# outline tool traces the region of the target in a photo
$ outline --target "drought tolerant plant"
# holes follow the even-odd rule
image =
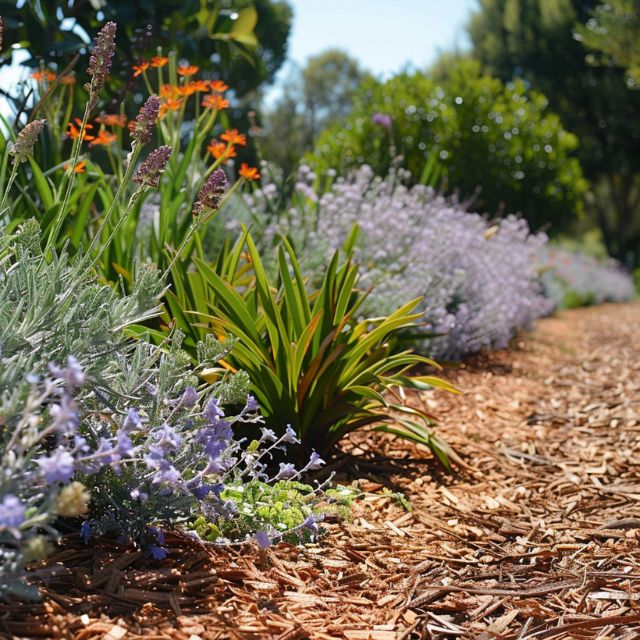
[[[556,307],[563,308],[579,307],[606,302],[622,302],[635,299],[635,288],[631,274],[621,268],[619,264],[612,260],[603,260],[575,251],[570,251],[554,246],[544,247],[536,256],[540,266],[541,278],[546,296],[552,300]]]
[[[430,421],[426,415],[407,406],[402,394],[403,389],[439,387],[454,390],[449,384],[432,375],[409,375],[408,370],[420,365],[438,367],[433,361],[408,351],[396,352],[394,339],[402,330],[411,330],[420,314],[411,313],[421,300],[416,299],[390,311],[388,315],[364,316],[363,307],[368,295],[358,287],[358,267],[349,256],[341,263],[338,251],[334,254],[316,286],[312,287],[304,279],[292,247],[285,241],[278,247],[276,275],[270,278],[251,236],[246,230],[225,262],[216,266],[196,258],[195,272],[177,286],[177,293],[189,286],[201,303],[198,308],[186,311],[182,320],[231,343],[223,360],[228,368],[245,372],[269,426],[277,430],[290,424],[305,448],[327,453],[346,433],[376,423],[385,423],[375,428],[426,444],[446,465],[448,447],[429,431]]]
[[[280,438],[267,428],[249,447],[233,437],[239,425],[257,425],[263,420],[241,377],[228,376],[197,391],[199,369],[191,369],[189,357],[182,351],[180,333],[159,347],[127,339],[126,326],[158,314],[159,281],[156,272],[142,267],[130,295],[121,296],[87,271],[84,260],[71,260],[64,254],[49,261],[41,251],[37,223],[30,221],[17,234],[0,236],[0,521],[0,585],[3,593],[21,589],[23,563],[44,557],[53,545],[61,517],[80,529],[85,541],[95,535],[114,534],[146,549],[156,560],[164,557],[162,528],[187,527],[205,517],[208,540],[215,529],[219,544],[254,539],[263,546],[270,540],[313,538],[318,531],[316,503],[324,499],[324,486],[297,485],[301,473],[318,469],[323,463],[316,453],[298,472],[289,462],[270,474],[267,467],[275,451],[297,441],[290,428]],[[213,367],[220,352],[215,344],[200,345],[201,367]],[[225,416],[224,401],[243,406],[237,415]]]
[[[524,220],[510,216],[493,225],[480,215],[468,212],[461,204],[439,195],[430,188],[419,185],[409,188],[404,185],[405,172],[392,172],[385,178],[376,177],[366,165],[345,179],[340,178],[328,184],[323,192],[316,175],[303,165],[297,180],[292,204],[281,217],[274,217],[268,170],[261,188],[245,198],[253,214],[266,222],[263,242],[268,245],[281,234],[290,236],[298,254],[305,257],[304,270],[311,274],[345,243],[355,224],[360,229],[353,253],[361,266],[363,286],[374,288],[363,304],[362,312],[384,315],[413,298],[423,298],[416,309],[421,313],[421,327],[406,327],[404,331],[430,335],[422,338],[422,348],[435,357],[457,358],[483,348],[504,347],[517,330],[529,326],[534,319],[550,311],[552,305],[543,296],[533,257],[546,242],[546,236],[531,234]]]
[[[1,221],[14,226],[30,216],[40,221],[47,248],[60,248],[67,242],[71,254],[82,247],[91,254],[104,274],[112,282],[123,276],[128,287],[136,259],[151,260],[163,272],[175,261],[187,269],[192,251],[203,257],[204,250],[200,235],[214,211],[199,212],[192,207],[210,177],[236,157],[240,147],[247,145],[247,136],[230,127],[226,111],[230,105],[226,85],[221,79],[201,79],[198,66],[179,64],[176,52],[140,61],[132,70],[133,81],[149,94],[134,120],[128,121],[126,98],[116,110],[97,112],[114,53],[115,23],[107,23],[95,40],[87,71],[90,81],[85,85],[88,95],[84,116],[73,112],[74,77],[68,69],[56,73],[45,66],[32,75],[33,90],[39,100],[32,112],[45,118],[34,122],[48,123],[36,133],[43,141],[36,151],[20,156],[22,162],[10,164],[10,153],[19,136],[7,122],[0,133],[0,186],[6,179],[9,184],[0,213]],[[229,195],[245,181],[259,178],[257,170],[243,163],[235,172],[239,179],[229,187]],[[154,140],[158,145],[144,157]],[[71,162],[63,160],[70,152]]]
[[[0,212],[6,223],[0,234],[0,581],[3,593],[21,587],[23,563],[46,555],[62,518],[79,527],[85,540],[96,534],[116,534],[148,550],[156,559],[164,556],[161,527],[185,526],[202,515],[224,532],[221,542],[254,536],[260,544],[283,537],[314,536],[317,530],[313,504],[323,487],[304,488],[304,510],[286,514],[283,490],[298,503],[297,472],[290,464],[269,476],[265,462],[294,436],[288,430],[269,447],[270,432],[245,449],[233,436],[238,425],[262,420],[241,376],[229,375],[198,390],[200,371],[181,348],[182,336],[176,332],[157,346],[129,339],[133,334],[142,337],[144,324],[160,313],[161,277],[156,268],[133,260],[126,294],[123,280],[117,277],[118,287],[108,286],[94,272],[139,198],[156,188],[172,154],[167,144],[157,148],[139,165],[136,160],[141,148],[151,140],[162,104],[156,96],[149,96],[130,128],[133,145],[129,160],[105,203],[104,214],[89,239],[88,255],[75,249],[66,229],[67,214],[93,193],[78,192],[74,186],[89,115],[97,101],[113,55],[114,24],[108,23],[97,37],[89,65],[88,103],[73,146],[71,161],[59,185],[53,185],[33,161],[35,144],[45,128],[45,120],[30,121],[2,151]],[[188,213],[197,219],[170,255],[169,270],[196,233],[198,223],[214,215],[223,198],[227,179],[223,171],[214,167],[202,181]],[[268,486],[275,481],[278,487],[244,499],[225,495],[253,482]],[[200,368],[217,364],[207,344],[199,346]],[[41,218],[44,230],[29,214],[46,205],[43,196],[52,200]],[[131,180],[136,186],[124,209],[119,200]],[[323,462],[314,453],[302,472],[318,468]],[[237,415],[225,416],[224,402],[242,406]],[[244,170],[253,179],[255,170]]]

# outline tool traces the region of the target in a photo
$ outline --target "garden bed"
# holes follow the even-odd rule
[[[640,303],[568,311],[539,322],[537,329],[514,343],[514,349],[476,358],[446,376],[466,393],[461,398],[438,392],[417,399],[442,420],[438,429],[469,465],[455,476],[443,475],[421,447],[381,434],[354,434],[344,448],[340,481],[357,477],[366,495],[355,503],[352,523],[327,522],[328,534],[315,545],[296,547],[283,544],[263,551],[249,545],[227,549],[205,547],[179,536],[167,538],[169,557],[161,564],[105,541],[86,546],[77,538],[68,538],[47,565],[35,569],[46,583],[42,603],[0,605],[0,637],[18,636],[108,640],[144,638],[208,639],[239,638],[394,640],[409,638],[634,638],[639,636],[640,526]],[[410,500],[414,511],[404,510],[398,491]]]

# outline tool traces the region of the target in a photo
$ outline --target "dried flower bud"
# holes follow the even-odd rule
[[[55,509],[58,515],[66,517],[74,517],[82,515],[87,512],[90,495],[85,486],[81,482],[75,481],[62,488],[58,496]]]
[[[24,544],[22,549],[26,562],[39,561],[43,560],[53,553],[54,547],[51,541],[43,535],[37,535],[27,540]]]
[[[129,126],[133,140],[140,144],[146,144],[151,140],[158,118],[160,106],[160,101],[157,95],[151,95],[144,104],[135,120]]]
[[[197,217],[207,210],[215,210],[219,208],[220,198],[224,192],[224,188],[227,183],[227,179],[226,175],[222,169],[217,169],[211,174],[202,187],[192,210],[192,214]]]
[[[85,85],[85,90],[89,92],[89,109],[93,108],[96,104],[98,100],[98,95],[104,84],[106,78],[110,70],[113,56],[115,51],[115,38],[117,27],[116,23],[112,22],[107,22],[96,36],[88,67],[87,72],[92,78],[91,82]]]
[[[15,156],[19,161],[24,162],[33,154],[33,148],[47,121],[43,119],[33,121],[27,124],[19,133],[10,153]]]
[[[160,178],[172,153],[172,147],[164,145],[151,152],[142,164],[138,168],[132,180],[140,185],[144,185],[149,187],[158,188]]]

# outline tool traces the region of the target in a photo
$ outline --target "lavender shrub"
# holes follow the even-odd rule
[[[554,302],[555,306],[561,308],[598,304],[605,302],[622,302],[635,298],[635,288],[631,275],[622,269],[619,264],[612,260],[599,260],[591,256],[553,246],[542,248],[536,258],[540,265],[541,279],[546,295]]]
[[[138,269],[132,294],[121,297],[89,273],[83,260],[74,262],[63,254],[49,262],[40,250],[39,227],[31,220],[14,235],[0,234],[0,593],[25,592],[24,563],[44,558],[53,546],[61,517],[76,525],[87,542],[93,535],[110,534],[137,545],[159,560],[165,555],[162,528],[184,527],[201,516],[225,532],[217,542],[277,540],[295,530],[300,537],[313,537],[318,529],[313,508],[324,487],[305,487],[305,501],[293,512],[281,490],[276,498],[283,517],[273,516],[274,497],[264,488],[259,499],[235,499],[224,492],[241,491],[255,483],[268,488],[299,477],[290,464],[268,476],[266,467],[274,449],[292,440],[290,429],[278,440],[265,430],[262,439],[249,447],[234,438],[234,429],[241,424],[262,422],[254,399],[247,396],[247,377],[237,373],[198,391],[198,372],[181,348],[182,335],[177,332],[160,347],[127,339],[124,328],[156,315],[161,287],[155,270]],[[197,347],[201,367],[210,367],[229,352],[232,342],[222,344],[211,338]],[[242,409],[226,417],[223,401]],[[303,471],[317,468],[323,463],[315,455]],[[295,487],[288,487],[291,501],[297,497]]]
[[[376,177],[366,165],[346,179],[340,178],[325,186],[323,195],[317,196],[319,179],[304,165],[298,175],[292,207],[280,218],[273,217],[275,190],[263,167],[266,183],[247,200],[248,207],[266,222],[265,243],[272,242],[281,232],[291,236],[310,273],[317,269],[333,251],[343,245],[354,225],[360,228],[355,251],[364,272],[362,284],[373,289],[368,299],[366,312],[384,316],[414,297],[423,296],[424,332],[439,335],[422,340],[422,347],[439,358],[457,358],[484,348],[503,348],[517,330],[529,326],[533,320],[551,311],[553,304],[543,296],[533,258],[547,242],[545,234],[531,234],[524,220],[510,216],[493,225],[481,216],[423,186],[404,187],[402,172],[393,172],[385,179]]]

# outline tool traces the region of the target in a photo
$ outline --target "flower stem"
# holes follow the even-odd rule
[[[55,217],[51,232],[50,231],[44,253],[46,256],[55,243],[63,221],[65,211],[70,195],[75,178],[75,169],[77,164],[86,127],[89,117],[91,100],[89,100],[86,105],[78,137],[74,142],[74,146],[72,152],[72,161],[69,170],[70,173],[63,201]]]
[[[7,199],[12,186],[16,178],[19,161],[15,158],[13,163],[12,170],[4,193],[2,199],[0,203],[0,216],[4,214],[4,205]]]

